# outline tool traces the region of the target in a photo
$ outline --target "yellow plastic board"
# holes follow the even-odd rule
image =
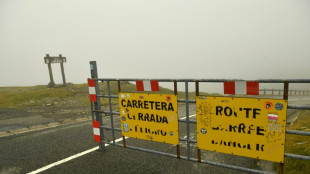
[[[121,117],[122,133],[123,136],[141,139],[167,143],[177,145],[175,144],[179,144],[178,125],[178,116],[177,97],[176,95],[160,94],[131,93],[119,93],[120,117]]]
[[[242,156],[278,162],[284,162],[284,151],[285,135],[287,106],[287,100],[271,99],[238,98],[224,97],[220,97],[198,96],[196,99],[197,121],[197,145],[199,149],[213,151]]]

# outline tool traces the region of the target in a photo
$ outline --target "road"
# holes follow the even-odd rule
[[[97,144],[94,142],[91,121],[87,120],[71,124],[59,126],[0,138],[0,174],[5,173],[27,173],[35,171],[44,167],[42,173],[241,173],[239,171],[183,160],[172,157],[165,156],[114,146],[107,146],[104,151],[96,150]],[[252,159],[211,152],[206,152],[202,151],[202,159],[251,168],[255,161]],[[168,153],[176,154],[176,147],[171,145],[160,143],[128,138],[125,143],[128,145],[146,148]],[[297,104],[310,105],[310,98],[302,97],[295,97],[289,100],[289,104]],[[180,137],[186,138],[185,123],[180,123]],[[180,142],[181,152],[181,156],[187,156],[186,143]],[[180,105],[179,110],[179,118],[185,117],[185,105]],[[196,159],[196,144],[191,144],[191,157]],[[112,141],[112,131],[105,131],[105,137],[107,141]],[[195,124],[191,124],[191,138],[196,139],[195,131],[196,127]],[[190,111],[191,119],[195,119],[195,108],[192,103]],[[114,115],[114,126],[120,128],[119,117]],[[103,117],[104,124],[110,125],[110,117]],[[90,149],[90,152],[79,157],[73,156]],[[115,132],[116,139],[121,138],[121,132]],[[71,157],[66,163],[60,163],[59,161],[69,157]],[[60,164],[53,167],[47,166],[56,162]],[[294,111],[289,111],[292,116]],[[120,140],[119,144],[123,144]]]

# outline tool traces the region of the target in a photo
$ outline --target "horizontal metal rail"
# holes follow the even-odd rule
[[[301,131],[295,130],[286,130],[286,133],[300,135],[310,136],[310,132]]]
[[[197,143],[197,140],[196,140],[189,138],[189,142],[192,143]],[[180,141],[187,141],[187,138],[179,138]]]
[[[101,126],[99,127],[105,129],[109,130],[113,130],[113,128],[111,127],[105,126]],[[119,131],[123,131],[119,128],[114,128],[114,130]]]
[[[306,160],[310,161],[310,156],[306,156],[293,154],[285,153],[285,157],[293,158],[298,159]]]
[[[112,96],[106,95],[97,95],[97,96],[105,98],[120,98],[116,95],[110,95]]]
[[[310,106],[308,105],[288,105],[288,109],[299,109],[310,110]]]
[[[249,80],[243,79],[141,79],[123,78],[118,78],[120,79],[114,78],[93,78],[94,80],[99,81],[128,81],[147,80],[156,80],[162,82],[175,82],[173,81],[180,82],[197,82],[195,81],[204,82],[215,82],[234,81],[257,81],[263,83],[282,83],[286,82],[291,83],[310,83],[310,79],[253,79]]]
[[[201,164],[202,163],[215,166],[222,167],[235,170],[247,172],[261,174],[274,174],[274,173],[257,170],[241,167],[232,165],[215,162],[206,160],[201,160]],[[166,156],[171,157],[177,158],[177,155],[164,152],[153,150],[143,148],[132,146],[130,146],[126,145],[126,148],[140,151],[157,154]],[[121,144],[116,143],[114,144],[111,142],[106,141],[102,141],[102,142],[107,144],[112,145],[123,147],[123,145]],[[199,160],[195,158],[190,158],[189,161],[197,162]],[[184,160],[188,160],[188,158],[184,156],[180,156],[180,159]]]
[[[197,121],[195,120],[189,120],[189,123],[197,124]],[[179,122],[182,122],[187,123],[186,119],[178,119]]]

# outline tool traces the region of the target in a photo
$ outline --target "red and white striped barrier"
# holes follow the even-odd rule
[[[88,79],[89,93],[90,101],[92,102],[96,102],[97,101],[96,98],[95,82],[95,80],[91,79]]]
[[[95,142],[101,142],[100,137],[100,127],[99,129],[100,124],[99,121],[93,121],[93,126],[94,138]]]
[[[137,92],[138,91],[159,91],[159,84],[157,80],[147,80],[141,81],[143,80],[140,80],[136,81]]]
[[[231,94],[236,95],[234,94],[252,95],[259,95],[259,82],[255,81],[228,81],[224,82],[224,94]]]

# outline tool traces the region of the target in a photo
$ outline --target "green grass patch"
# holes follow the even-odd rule
[[[42,85],[41,86],[21,87],[0,87],[0,108],[13,108],[17,109],[25,107],[38,106],[43,106],[57,102],[58,103],[66,104],[71,103],[65,101],[74,101],[75,104],[82,106],[89,107],[90,104],[88,90],[88,84],[77,84],[59,87],[53,88],[48,88]],[[121,85],[121,92],[137,92],[135,84],[130,83],[122,80]],[[112,81],[109,83],[110,87],[110,95],[118,95],[118,85],[116,81]],[[108,95],[108,90],[107,82],[99,82],[100,95]],[[142,92],[145,93],[174,94],[174,91],[166,88],[160,87],[160,92]],[[178,91],[178,99],[185,99],[185,92]],[[109,103],[108,98],[101,98],[101,105],[108,105]],[[195,100],[195,92],[190,92],[188,96],[190,100]],[[112,104],[118,104],[118,99],[112,99]],[[199,95],[205,95],[204,93]]]
[[[286,136],[285,151],[287,153],[301,155],[310,156],[310,137],[308,136],[295,135],[291,134],[287,134]],[[285,173],[292,174],[299,174],[309,173],[310,169],[310,161],[296,159],[290,158],[285,158],[285,169],[284,167]],[[306,110],[302,110],[304,111],[299,111],[298,118],[296,122],[291,126],[288,128],[291,130],[310,131],[310,111]],[[275,165],[276,171],[278,171],[278,169],[279,165]]]

